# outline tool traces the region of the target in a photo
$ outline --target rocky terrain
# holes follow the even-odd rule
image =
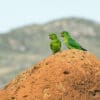
[[[0,100],[100,100],[100,60],[97,59],[94,55],[87,51],[83,51],[74,49],[70,50],[67,50],[57,53],[46,58],[35,65],[34,65],[30,67],[25,71],[20,74],[6,85],[1,91],[0,89]]]

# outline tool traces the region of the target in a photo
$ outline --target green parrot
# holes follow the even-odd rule
[[[49,37],[51,40],[50,45],[51,51],[52,49],[53,54],[60,51],[61,49],[61,41],[60,41],[55,33],[51,33],[50,32]]]
[[[64,31],[62,32],[61,33],[61,37],[63,37],[64,42],[68,49],[77,49],[85,51],[88,51],[82,47],[78,42],[74,40],[68,32]]]

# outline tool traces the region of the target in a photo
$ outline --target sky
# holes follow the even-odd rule
[[[100,23],[100,0],[0,0],[0,33],[8,31],[14,28],[20,27],[24,25],[32,24],[37,23],[41,23],[39,24],[45,23],[49,21],[61,18],[74,17],[80,17],[92,20],[97,22]]]

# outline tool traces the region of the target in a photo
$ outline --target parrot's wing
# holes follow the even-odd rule
[[[70,46],[77,48],[81,48],[80,44],[73,39],[71,38],[70,37],[68,42]]]
[[[56,50],[58,47],[58,43],[52,42],[50,43],[50,47],[52,50]]]
[[[53,49],[53,43],[51,41],[50,46],[50,48]]]

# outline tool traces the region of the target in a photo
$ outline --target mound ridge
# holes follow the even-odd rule
[[[71,50],[66,50],[55,54],[50,56],[36,64],[31,67],[17,76],[16,78],[11,81],[1,90],[0,91],[0,100],[100,100],[100,61],[93,55],[89,52],[88,51],[84,51],[73,49]]]

